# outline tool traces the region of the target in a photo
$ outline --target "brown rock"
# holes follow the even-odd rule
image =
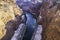
[[[59,30],[60,30],[59,22],[60,23],[60,16],[59,13],[60,13],[59,9],[60,10],[60,6],[59,6],[60,4],[57,3],[55,4],[52,1],[53,5],[50,5],[50,1],[48,2],[43,3],[42,7],[41,6],[40,13],[42,13],[43,16],[42,16],[44,20],[43,20],[43,23],[42,24],[43,24],[43,37],[42,37],[42,40],[60,40],[60,31]],[[50,5],[50,6],[49,5]]]

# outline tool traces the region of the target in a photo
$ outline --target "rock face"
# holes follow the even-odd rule
[[[22,40],[25,32],[26,30],[26,25],[23,23],[21,23],[18,28],[15,32],[11,39],[12,40]]]
[[[30,40],[33,33],[36,25],[39,25],[35,31],[34,36],[33,34],[32,40],[42,40],[40,39],[45,40],[60,40],[60,3],[58,1],[54,0],[44,0],[44,2],[40,4],[40,3],[33,4],[36,2],[34,0],[31,4],[31,2],[27,3],[29,2],[24,2],[23,4],[19,4],[19,5],[23,10],[24,12],[28,11],[26,12],[30,11],[28,12],[34,15],[33,16],[36,16],[34,18],[31,16],[27,15],[28,13],[25,15],[27,16],[22,15],[22,11],[16,4],[16,0],[0,0],[0,40],[20,40],[21,37],[21,39],[22,40],[22,38],[25,38],[23,40]],[[22,22],[23,23],[26,23],[27,26],[26,27],[27,27],[26,32],[24,37],[24,35],[25,27],[24,29],[25,25],[24,27],[25,24],[22,25],[24,26],[23,27],[21,26],[22,24],[19,24]],[[40,27],[41,24],[43,29],[42,35],[42,39],[41,36],[41,32],[38,30],[41,30]],[[23,30],[22,32],[20,29],[20,28]],[[14,31],[16,31],[15,33],[14,35]],[[37,19],[37,24],[36,22]],[[35,22],[34,20],[35,18]],[[28,18],[25,18],[26,17]],[[40,37],[37,37],[38,36]]]
[[[18,15],[19,17],[22,13],[22,10],[20,9],[19,8],[16,4],[16,1],[14,0],[0,0],[0,39],[5,35],[7,30],[5,29],[7,22],[11,20],[15,20],[17,18],[14,16]]]
[[[34,32],[31,40],[42,40],[42,32],[43,30],[42,25],[38,25],[38,27],[36,28]]]
[[[59,32],[60,28],[60,4],[58,3],[51,2],[53,1],[51,0],[50,1],[44,2],[41,8],[40,9],[40,13],[44,16],[42,16],[44,20],[43,20],[42,24],[43,22],[43,35],[42,40],[60,40],[60,30]]]
[[[39,9],[43,1],[44,0],[17,0],[16,2],[18,6],[24,10],[25,11],[31,12],[36,18],[39,14]]]

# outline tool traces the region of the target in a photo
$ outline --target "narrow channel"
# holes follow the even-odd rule
[[[27,19],[26,24],[27,26],[25,34],[23,40],[31,40],[32,35],[34,31],[36,23],[36,20],[31,13],[27,12],[25,12]]]

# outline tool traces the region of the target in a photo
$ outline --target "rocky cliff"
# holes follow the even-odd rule
[[[0,0],[0,40],[6,33],[6,29],[5,29],[7,22],[9,22],[11,20],[15,20],[17,18],[14,16],[18,15],[19,17],[22,13],[22,11],[16,4],[16,0]]]

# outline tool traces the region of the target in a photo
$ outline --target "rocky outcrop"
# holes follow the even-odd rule
[[[48,1],[43,3],[42,7],[40,9],[40,13],[44,16],[42,16],[44,20],[43,20],[42,24],[43,22],[42,26],[43,24],[43,35],[42,40],[60,40],[59,36],[60,38],[60,30],[59,32],[60,28],[60,25],[59,27],[60,21],[60,14],[59,16],[60,12],[59,9],[60,11],[60,5],[59,7],[60,4],[55,2],[55,3],[51,0],[50,1],[48,0]]]
[[[42,25],[38,25],[38,26],[35,30],[32,36],[32,39],[30,40],[42,40],[42,32],[43,30]]]
[[[42,40],[60,40],[59,36],[60,38],[60,30],[59,32],[60,28],[60,3],[58,2],[56,1],[58,0],[44,0],[44,2],[43,2],[41,7],[39,11],[40,12],[37,18],[37,22],[40,26],[41,24],[43,28],[42,36]]]
[[[9,22],[11,20],[15,20],[17,18],[14,16],[18,15],[19,17],[22,13],[22,10],[16,5],[16,1],[14,0],[0,0],[0,39],[4,36],[5,36],[7,30],[5,29],[7,22]],[[14,23],[14,25],[15,25],[15,24]],[[10,28],[10,30],[11,30],[11,29]]]
[[[22,40],[25,32],[26,30],[26,25],[23,23],[21,23],[18,28],[15,32],[11,39],[12,40]]]

